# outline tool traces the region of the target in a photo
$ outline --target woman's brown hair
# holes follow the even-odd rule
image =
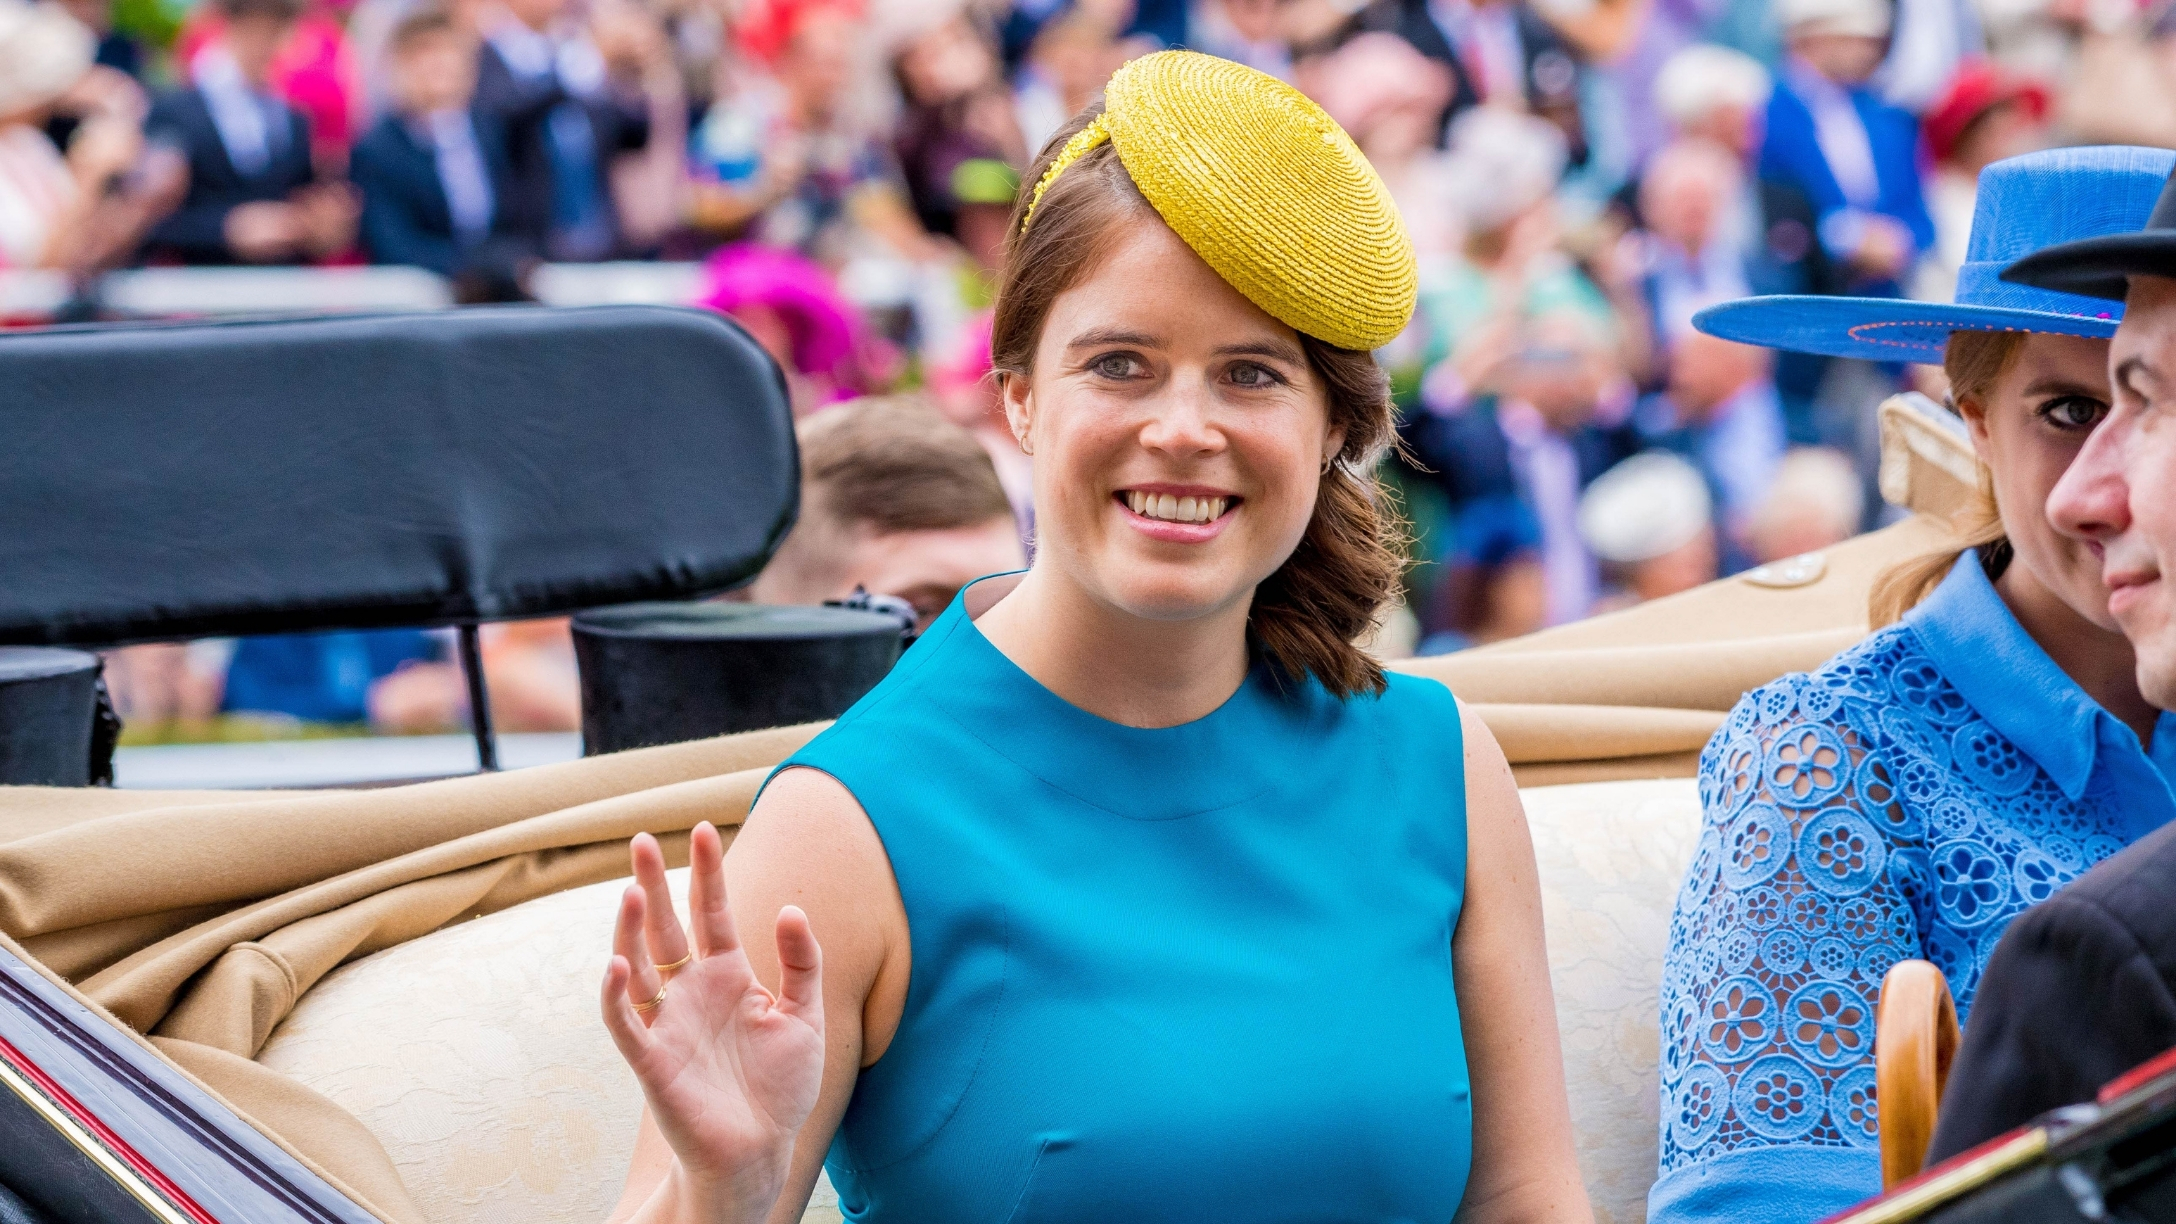
[[[1931,594],[1965,551],[1977,551],[1989,579],[1998,578],[2011,560],[2013,550],[2002,526],[1988,470],[1980,464],[1977,496],[1957,526],[1962,535],[1961,548],[1947,548],[1896,564],[1877,578],[1870,592],[1869,609],[1870,625],[1877,629],[1895,622]],[[1952,412],[1969,403],[1984,409],[1997,381],[2016,360],[2026,341],[2026,332],[1952,332],[1944,351],[1944,370],[1950,384],[1949,400]]]
[[[1255,591],[1247,628],[1251,647],[1289,678],[1312,675],[1329,693],[1341,698],[1384,690],[1383,669],[1353,642],[1371,629],[1397,586],[1403,563],[1398,547],[1404,530],[1369,471],[1394,434],[1388,379],[1369,352],[1340,349],[1301,333],[1306,359],[1327,389],[1329,425],[1343,431],[1343,445],[1320,482],[1313,516],[1295,551]],[[992,338],[993,369],[1000,378],[1029,378],[1043,325],[1056,298],[1087,275],[1131,225],[1156,216],[1107,141],[1079,158],[1054,179],[1037,204],[1031,194],[1059,150],[1102,111],[1100,102],[1081,113],[1050,139],[1025,182],[999,282]],[[1023,229],[1022,218],[1032,204],[1032,224]]]

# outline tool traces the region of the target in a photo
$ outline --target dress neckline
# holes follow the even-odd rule
[[[916,664],[916,678],[932,678],[927,694],[937,710],[1008,761],[1082,802],[1130,820],[1169,820],[1227,807],[1263,793],[1274,783],[1269,770],[1255,767],[1270,759],[1335,703],[1312,681],[1286,696],[1259,663],[1227,700],[1201,718],[1166,728],[1137,728],[1110,721],[1066,701],[1026,672],[989,641],[965,611],[970,582],[909,654],[929,653]]]

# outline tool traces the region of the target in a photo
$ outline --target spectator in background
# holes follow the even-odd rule
[[[965,13],[959,13],[908,39],[894,57],[894,70],[905,105],[893,144],[918,220],[926,232],[958,240],[984,271],[994,274],[1000,260],[1019,174],[1014,167],[1027,164],[1029,155],[1018,128],[1010,92],[1003,82],[996,50]]]
[[[1552,25],[1519,0],[1374,0],[1360,14],[1363,28],[1394,33],[1451,71],[1454,85],[1446,121],[1486,104],[1531,113],[1557,127],[1572,165],[1586,161],[1588,142],[1580,106],[1581,65],[1572,46]]]
[[[364,244],[374,262],[414,265],[451,277],[464,272],[492,236],[508,171],[503,129],[473,109],[477,56],[474,40],[445,9],[427,6],[414,10],[393,29],[388,46],[392,108],[355,147],[351,173],[363,196],[362,229]]]
[[[1787,451],[1771,476],[1764,496],[1745,526],[1744,541],[1755,564],[1767,564],[1831,547],[1858,534],[1864,521],[1865,497],[1862,481],[1846,455],[1827,447],[1798,447]]]
[[[1768,350],[1723,340],[1687,329],[1671,345],[1666,389],[1643,400],[1635,413],[1643,437],[1651,444],[1671,450],[1691,461],[1707,481],[1725,533],[1723,559],[1726,573],[1740,570],[1753,561],[1745,543],[1751,518],[1765,496],[1786,448],[1784,421],[1769,373]]]
[[[0,0],[0,268],[44,268],[84,274],[125,256],[150,222],[169,205],[174,183],[158,187],[137,172],[143,145],[137,125],[141,95],[123,77],[93,66],[94,36],[57,5]],[[66,114],[71,132],[65,156],[47,135],[48,122]]]
[[[1644,227],[1637,235],[1637,251],[1643,291],[1658,348],[1665,348],[1689,330],[1693,315],[1708,306],[1750,295],[1753,277],[1745,240],[1729,231],[1750,219],[1733,212],[1743,197],[1742,169],[1736,158],[1722,146],[1698,139],[1679,139],[1658,152],[1640,183],[1638,199]]]
[[[61,0],[61,6],[97,38],[94,60],[96,65],[112,69],[140,82],[145,74],[144,50],[139,40],[132,34],[115,28],[113,20],[113,0]]]
[[[1435,627],[1420,639],[1415,653],[1423,656],[1445,654],[1533,633],[1548,624],[1548,583],[1540,552],[1539,529],[1527,507],[1513,496],[1470,506],[1459,522],[1459,534],[1450,551],[1438,559],[1444,571],[1420,620]]]
[[[803,472],[801,513],[791,533],[748,591],[754,603],[813,604],[849,596],[858,589],[903,599],[914,606],[925,629],[969,580],[1023,567],[1025,562],[1010,505],[980,444],[917,398],[897,397],[860,400],[834,407],[804,422],[798,431]]]
[[[1582,309],[1557,309],[1517,324],[1505,356],[1482,378],[1482,393],[1451,411],[1434,408],[1409,415],[1399,429],[1408,450],[1422,467],[1421,479],[1447,501],[1450,517],[1449,540],[1427,546],[1433,555],[1509,554],[1509,549],[1474,544],[1477,539],[1501,536],[1530,544],[1543,567],[1546,624],[1561,624],[1587,615],[1598,593],[1598,573],[1576,527],[1579,495],[1592,480],[1638,449],[1637,437],[1621,411],[1605,411],[1623,376],[1606,323]]]
[[[1289,82],[1293,79],[1292,45],[1287,35],[1285,13],[1290,0],[1192,0],[1186,5],[1187,29],[1183,46],[1240,63]]]
[[[1940,94],[1921,120],[1928,152],[1934,164],[1925,189],[1936,236],[1911,283],[1911,297],[1947,303],[1955,296],[1957,272],[1964,261],[1980,171],[1994,162],[2040,149],[2046,141],[2049,97],[2044,87],[1985,61],[1967,62]]]
[[[187,188],[179,207],[154,228],[148,239],[153,256],[195,264],[313,262],[346,250],[354,240],[359,208],[353,192],[344,183],[320,181],[314,164],[308,126],[302,114],[270,89],[270,67],[300,13],[300,0],[221,0],[222,33],[194,57],[194,86],[166,93],[155,102],[145,126],[148,138],[186,168]]]
[[[1305,82],[1309,93],[1350,135],[1389,187],[1423,266],[1436,265],[1455,254],[1464,234],[1449,162],[1435,146],[1452,90],[1452,76],[1442,64],[1424,57],[1406,41],[1385,32],[1362,32],[1311,66]]]
[[[896,167],[883,141],[848,112],[847,95],[853,79],[860,28],[853,13],[839,3],[818,2],[795,7],[784,42],[769,76],[754,76],[714,103],[693,136],[696,187],[692,205],[695,224],[714,234],[746,237],[775,247],[792,248],[826,261],[842,261],[859,232],[875,232],[896,249],[918,251],[926,240],[898,182]]]
[[[1884,55],[1892,18],[1888,0],[1779,0],[1777,14],[1785,29],[1787,49],[1779,84],[1770,99],[1760,172],[1803,190],[1819,214],[1817,235],[1831,257],[1847,271],[1854,293],[1896,296],[1901,281],[1935,237],[1920,185],[1918,124],[1910,114],[1884,102],[1867,84]]]
[[[1116,39],[1114,27],[1100,14],[1085,6],[1064,8],[1035,32],[1016,81],[1015,104],[1018,125],[1031,162],[1051,136],[1100,93],[1111,72],[1121,63],[1125,53]]]
[[[372,724],[374,699],[382,682],[406,668],[422,665],[450,668],[442,634],[418,630],[379,630],[362,632],[328,632],[244,638],[237,641],[226,667],[220,710],[227,713],[270,714],[309,723]],[[417,729],[397,718],[389,729]]]
[[[1596,605],[1596,612],[1608,611],[1686,591],[1715,579],[1718,571],[1718,542],[1706,480],[1701,472],[1677,455],[1650,451],[1627,458],[1593,481],[1580,499],[1577,522],[1581,536],[1600,563],[1606,592]]]
[[[1672,124],[1677,140],[1707,141],[1729,151],[1740,167],[1735,196],[1718,211],[1717,237],[1736,248],[1749,294],[1829,294],[1841,291],[1840,272],[1817,237],[1819,217],[1810,198],[1802,188],[1762,173],[1767,108],[1773,88],[1769,73],[1748,55],[1719,46],[1697,45],[1681,51],[1665,63],[1653,86],[1658,107]],[[1810,441],[1815,399],[1828,365],[1825,357],[1787,352],[1776,359],[1774,379],[1792,437]]]
[[[1465,233],[1458,255],[1423,268],[1417,313],[1407,336],[1415,338],[1429,385],[1423,396],[1448,409],[1468,394],[1489,351],[1500,347],[1521,319],[1562,311],[1579,311],[1610,327],[1610,302],[1561,250],[1561,228],[1555,190],[1566,163],[1565,145],[1555,127],[1532,117],[1487,107],[1469,113],[1455,122],[1444,180]]]
[[[344,168],[348,151],[355,136],[361,85],[341,19],[324,0],[301,0],[296,17],[272,57],[263,79],[269,90],[302,113],[309,130],[313,157],[321,174],[336,177]],[[195,4],[175,38],[171,56],[184,80],[195,80],[201,55],[224,41],[226,16],[223,7],[215,2]]]
[[[605,59],[587,33],[567,17],[568,0],[501,0],[481,16],[475,108],[505,131],[510,175],[499,201],[500,224],[555,261],[592,261],[626,254],[611,189],[610,170],[619,155],[643,149],[651,136],[647,100],[630,100],[610,87]]]

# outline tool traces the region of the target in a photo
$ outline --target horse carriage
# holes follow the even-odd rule
[[[738,825],[767,771],[819,730],[749,693],[758,728],[498,773],[487,725],[476,728],[484,772],[408,785],[283,791],[131,791],[61,785],[0,787],[0,1220],[292,1221],[415,1224],[601,1220],[616,1202],[641,1099],[596,1016],[596,991],[632,834],[650,831],[684,864],[690,827]],[[0,644],[52,648],[304,629],[453,625],[469,643],[479,622],[717,594],[751,578],[790,528],[798,496],[791,419],[777,372],[747,336],[717,317],[667,309],[611,308],[69,330],[0,339],[10,441],[0,458]],[[1446,681],[1489,725],[1514,766],[1533,833],[1579,1158],[1599,1220],[1639,1221],[1657,1161],[1657,986],[1672,903],[1701,826],[1694,776],[1699,750],[1745,690],[1817,663],[1864,634],[1868,588],[1882,568],[1940,544],[1974,480],[1969,453],[1940,416],[1895,401],[1884,408],[1883,494],[1909,514],[1885,530],[1668,599],[1476,651],[1394,665]],[[0,765],[41,754],[68,769],[98,753],[85,673],[56,668],[39,711],[0,695]],[[2047,1152],[2105,1140],[2115,1122],[2076,1118],[2029,1154],[1937,1173],[1866,1218],[1980,1218],[1957,1196],[1973,1185],[2051,1184]],[[1929,1114],[1945,1060],[1938,990],[1917,1016],[1884,1016],[1883,1040],[1924,1084],[1916,1107],[1883,1079],[1885,1139]],[[2176,1093],[2168,1074],[2110,1097],[2109,1118],[2164,1118]],[[781,663],[769,688],[807,693],[807,676]],[[807,1220],[841,1218],[821,1185]]]

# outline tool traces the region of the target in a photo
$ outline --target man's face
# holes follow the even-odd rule
[[[2124,320],[2112,343],[2113,405],[2107,418],[2087,441],[2048,499],[2047,516],[2059,531],[2087,541],[2101,559],[2102,577],[2110,592],[2108,608],[2137,653],[2140,690],[2157,708],[2176,709],[2176,279],[2133,277]]]
[[[229,20],[224,35],[224,42],[245,80],[262,88],[268,79],[273,60],[293,29],[293,23],[265,14],[252,13]]]
[[[822,543],[803,549],[787,548],[759,578],[752,594],[758,603],[815,604],[852,595],[856,588],[904,599],[917,610],[919,630],[926,629],[962,586],[977,577],[1024,568],[1027,561],[1013,519],[1008,515],[975,526],[940,530],[879,533],[860,525],[821,534]]]
[[[475,53],[467,38],[453,30],[442,30],[418,36],[397,51],[394,60],[393,87],[403,110],[414,116],[466,108],[472,95],[475,81]]]
[[[1887,48],[1885,39],[1867,36],[1819,32],[1815,29],[1804,29],[1791,33],[1790,51],[1831,82],[1848,87],[1860,84],[1870,78],[1881,63]]]

